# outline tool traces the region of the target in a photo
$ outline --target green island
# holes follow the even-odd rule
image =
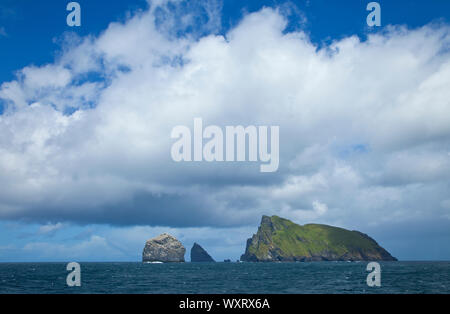
[[[276,216],[263,216],[261,223],[256,234],[251,238],[247,240],[247,245],[245,253],[241,257],[241,261],[252,262],[275,262],[316,261],[396,261],[397,259],[384,249],[373,239],[367,235],[358,231],[351,231],[341,228],[326,225],[314,224],[298,225],[289,220]]]

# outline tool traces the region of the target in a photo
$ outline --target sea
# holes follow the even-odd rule
[[[368,287],[367,280],[369,273],[366,269],[368,263],[364,262],[261,263],[191,263],[169,264],[146,264],[137,262],[123,263],[109,262],[111,263],[80,263],[81,287],[68,287],[66,279],[70,272],[66,270],[67,263],[0,263],[0,294],[152,294],[446,294],[450,293],[450,262],[381,262],[381,286]]]

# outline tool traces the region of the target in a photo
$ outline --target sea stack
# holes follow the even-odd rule
[[[316,224],[298,225],[288,220],[275,216],[269,217],[263,215],[261,223],[256,234],[251,238],[247,240],[247,245],[245,253],[241,257],[241,261],[254,262],[285,262],[308,261],[395,261],[398,260],[383,248],[373,239],[367,235],[357,231],[350,231],[345,229],[324,225]]]
[[[191,250],[191,262],[215,262],[215,261],[199,244],[195,243],[194,244]]]
[[[175,263],[183,262],[185,261],[184,257],[186,250],[182,243],[172,236],[166,233],[159,236],[149,240],[146,243],[143,252],[143,262],[152,262]]]

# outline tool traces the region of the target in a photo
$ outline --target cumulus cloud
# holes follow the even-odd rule
[[[30,66],[18,71],[16,80],[0,85],[0,100],[6,106],[0,120],[0,219],[21,219],[42,222],[102,223],[120,225],[154,225],[178,227],[230,227],[257,224],[262,214],[279,214],[303,223],[312,220],[352,227],[418,220],[424,217],[448,220],[448,197],[450,126],[450,78],[449,25],[429,25],[415,29],[393,26],[372,34],[364,42],[355,36],[343,38],[319,49],[303,31],[284,32],[288,22],[282,10],[266,8],[245,16],[242,22],[224,35],[217,34],[218,8],[209,2],[200,21],[183,12],[183,7],[169,6],[164,2],[153,2],[147,11],[137,13],[123,23],[112,23],[99,37],[66,37],[61,54],[54,63],[39,67]],[[280,168],[276,174],[260,174],[258,165],[233,163],[175,163],[170,159],[171,129],[178,125],[192,126],[194,117],[201,117],[207,125],[280,125]],[[100,239],[90,239],[99,245]]]

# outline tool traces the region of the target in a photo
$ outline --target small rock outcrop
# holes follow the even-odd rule
[[[161,262],[168,263],[185,262],[184,257],[186,250],[182,243],[172,236],[168,234],[164,233],[159,236],[154,238],[147,241],[143,251],[143,262]]]
[[[191,250],[191,262],[215,262],[215,261],[199,244],[195,243],[194,244]]]
[[[303,261],[307,262],[312,261],[395,261],[398,260],[383,248],[373,239],[367,235],[357,231],[351,231],[344,229],[331,226],[315,224],[309,224],[302,226],[277,216],[263,216],[260,227],[257,232],[252,238],[248,239],[245,253],[241,258],[242,261],[253,262],[288,262]]]

